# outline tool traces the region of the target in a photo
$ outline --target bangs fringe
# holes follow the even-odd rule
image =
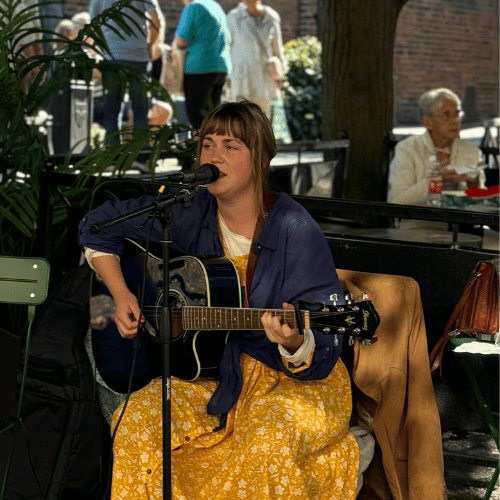
[[[196,166],[199,167],[203,140],[207,135],[230,136],[237,138],[245,144],[251,153],[253,165],[253,179],[255,183],[256,192],[257,210],[260,215],[264,214],[263,194],[267,189],[267,183],[270,161],[276,154],[276,146],[272,129],[268,120],[258,106],[247,101],[224,104],[210,114],[203,122],[198,134],[199,139]]]
[[[246,127],[244,121],[241,116],[232,116],[228,114],[221,114],[212,115],[203,126],[199,134],[203,137],[210,134],[221,135],[230,135],[242,141],[247,147],[251,148],[253,145]]]

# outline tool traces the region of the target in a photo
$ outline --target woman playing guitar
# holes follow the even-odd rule
[[[314,328],[300,330],[283,323],[280,316],[265,311],[261,317],[261,329],[240,332],[228,337],[222,357],[219,380],[199,379],[188,381],[172,377],[172,497],[178,499],[278,499],[355,498],[359,450],[349,429],[351,394],[348,373],[339,357],[342,342]],[[283,193],[276,197],[266,189],[270,163],[277,151],[270,122],[257,105],[245,101],[220,105],[204,121],[199,133],[198,165],[210,163],[218,167],[220,176],[195,195],[189,207],[174,206],[171,227],[172,245],[185,254],[230,258],[235,265],[246,293],[245,305],[252,308],[291,309],[298,300],[327,304],[334,293],[343,301],[343,295],[329,247],[321,229],[301,206]],[[161,399],[161,379],[156,379],[132,395],[115,439],[112,492],[112,498],[162,498]],[[123,338],[133,338],[138,330],[140,311],[136,296],[129,290],[117,256],[122,255],[124,238],[145,240],[149,231],[145,216],[140,216],[96,234],[91,234],[90,227],[99,220],[109,219],[151,203],[152,198],[146,195],[138,199],[105,203],[85,216],[79,226],[79,243],[85,247],[88,260],[107,285],[116,305],[115,322]],[[162,227],[156,221],[151,233],[153,239],[160,240]]]

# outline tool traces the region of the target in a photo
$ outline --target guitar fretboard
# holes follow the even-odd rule
[[[182,309],[182,328],[185,330],[263,330],[261,316],[266,312],[271,312],[272,316],[277,316],[281,318],[282,322],[287,324],[292,328],[296,328],[295,312],[290,310],[276,309],[229,308],[224,308],[193,306],[184,306]],[[300,311],[301,317],[304,328],[310,328],[309,311]]]

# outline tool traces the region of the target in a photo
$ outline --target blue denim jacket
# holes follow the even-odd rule
[[[300,299],[311,302],[330,303],[330,294],[336,294],[343,299],[343,293],[328,244],[321,229],[304,208],[285,194],[281,193],[268,217],[256,244],[258,259],[248,300],[251,307],[281,309],[283,302],[293,303]],[[209,414],[225,414],[238,398],[242,384],[242,376],[239,362],[240,354],[244,352],[274,369],[279,370],[296,379],[308,380],[325,378],[332,370],[341,352],[342,337],[336,347],[333,335],[326,335],[317,330],[313,330],[316,346],[310,367],[298,373],[291,373],[283,363],[276,344],[270,342],[263,331],[252,331],[237,337],[230,337],[225,349],[221,366],[220,383],[208,406]],[[206,190],[197,193],[189,207],[174,206],[171,227],[172,245],[183,253],[195,255],[223,256],[224,252],[219,238],[216,216],[216,199]],[[147,216],[143,215],[114,226],[98,234],[90,234],[90,226],[98,221],[108,219],[150,204],[154,198],[146,195],[137,199],[115,202],[107,202],[87,214],[79,224],[79,244],[97,250],[121,255],[123,251],[123,238],[145,240],[149,231],[148,226],[141,228]],[[150,237],[158,242],[161,237],[161,224],[156,220]]]

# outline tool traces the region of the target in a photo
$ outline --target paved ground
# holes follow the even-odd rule
[[[459,435],[454,432],[444,432],[443,437],[444,458],[445,466],[445,479],[448,490],[448,500],[482,500],[499,458],[499,454],[493,439],[485,434],[472,432]],[[495,500],[500,500],[500,485],[498,481],[490,499]]]

